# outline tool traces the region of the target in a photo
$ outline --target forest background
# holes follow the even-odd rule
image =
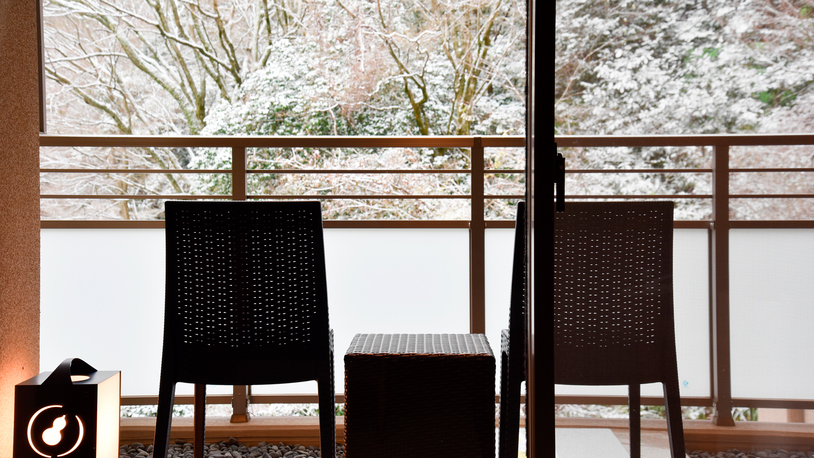
[[[129,135],[525,135],[526,3],[518,0],[44,0],[48,133]],[[625,135],[811,132],[814,121],[814,2],[793,0],[558,0],[554,132],[559,135]],[[468,169],[468,149],[263,149],[248,150],[249,169],[320,168]],[[469,192],[467,174],[268,175],[251,183],[250,194],[452,194]],[[229,150],[213,148],[43,148],[42,168],[230,169]],[[44,194],[227,194],[229,174],[77,174],[43,173]],[[710,168],[710,150],[702,148],[584,148],[564,150],[570,169]],[[568,177],[570,194],[709,194],[712,187],[706,174],[585,174]],[[381,201],[325,200],[326,219],[468,219],[469,208],[459,200],[390,199]],[[162,202],[148,199],[113,201],[43,200],[43,219],[160,219]],[[732,150],[731,165],[741,167],[814,167],[814,153],[810,148],[785,147],[766,150]],[[758,180],[734,177],[731,184],[738,192],[763,192],[780,187],[790,193],[812,188],[811,174],[778,174]],[[812,202],[793,202],[783,206],[760,200],[734,208],[735,218],[811,218]],[[523,194],[524,176],[510,173],[489,175],[486,185],[488,194]],[[524,169],[524,151],[518,148],[488,151],[487,168]],[[710,205],[697,199],[681,199],[678,218],[706,218]],[[513,218],[513,199],[489,202],[487,217]]]

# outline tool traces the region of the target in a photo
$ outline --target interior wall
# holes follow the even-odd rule
[[[37,39],[37,1],[0,0],[0,445],[0,456],[12,457],[13,407],[14,385],[39,372],[39,269],[40,265],[39,192],[39,117]]]

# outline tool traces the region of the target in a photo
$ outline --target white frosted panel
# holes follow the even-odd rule
[[[500,340],[500,333],[502,329],[508,328],[513,256],[514,229],[490,229],[485,231],[485,292],[486,314],[486,334],[493,351],[499,362]]]
[[[706,230],[696,229],[680,229],[674,231],[674,305],[680,392],[682,396],[705,397],[710,395],[709,325],[708,236]],[[554,392],[559,395],[627,395],[627,388],[623,386],[575,386],[557,385]],[[662,384],[642,385],[642,395],[651,396],[663,396]]]
[[[707,229],[680,229],[674,231],[674,303],[680,395],[696,397],[711,395],[710,362],[710,343],[709,300],[710,296],[709,275],[709,252],[708,233]]]
[[[41,370],[52,370],[66,357],[80,357],[99,370],[122,370],[122,395],[157,395],[163,333],[164,273],[164,231],[151,229],[47,229],[41,231]],[[184,393],[184,387],[179,385],[179,393]]]
[[[67,357],[81,357],[98,370],[122,370],[122,395],[157,395],[163,327],[164,279],[164,231],[149,229],[48,229],[42,231],[41,324],[41,369],[51,370]],[[464,229],[326,229],[325,236],[331,326],[335,331],[336,391],[342,393],[344,372],[342,359],[354,333],[467,333],[469,324],[468,255],[468,231]],[[315,381],[298,384],[254,386],[253,393],[316,392]],[[212,361],[213,370],[251,370],[232,367],[226,362]],[[210,386],[208,393],[231,393],[230,387]],[[178,384],[177,394],[192,394],[192,385]]]
[[[790,399],[814,399],[814,357],[811,351],[811,334],[814,323],[814,229],[743,229],[730,232],[730,300],[732,397],[744,397]]]
[[[496,359],[496,392],[499,392],[499,385],[501,365],[500,356],[501,345],[500,334],[503,329],[507,329],[509,324],[509,314],[513,257],[514,229],[490,229],[485,232],[485,291],[486,313],[486,335]]]
[[[469,333],[469,283],[468,231],[464,229],[327,229],[324,231],[331,326],[334,331],[336,384],[335,392],[344,392],[344,372],[343,357],[356,333]],[[316,392],[316,383],[309,383],[305,388],[265,385],[253,387],[253,393]]]
[[[352,333],[467,333],[469,323],[469,280],[468,231],[464,229],[333,229],[325,231],[326,257],[332,328],[348,329]],[[339,347],[344,351],[348,345]]]

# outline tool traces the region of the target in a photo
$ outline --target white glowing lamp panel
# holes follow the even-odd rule
[[[15,389],[15,405],[14,458],[27,458],[80,457],[85,458],[118,456],[120,405],[120,372],[100,371],[84,377],[72,377],[72,385],[65,387],[56,387],[41,384],[51,373],[46,372],[17,385]]]

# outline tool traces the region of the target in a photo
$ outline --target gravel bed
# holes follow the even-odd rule
[[[204,457],[211,458],[305,458],[321,457],[320,447],[296,445],[288,445],[281,443],[275,445],[262,442],[255,446],[246,446],[233,437],[228,440],[213,444],[205,444],[207,449]],[[152,457],[153,445],[146,446],[140,443],[134,443],[129,445],[122,445],[119,450],[119,458],[143,458]],[[169,446],[172,458],[191,458],[193,454],[193,444],[182,441],[177,441]],[[344,458],[344,446],[337,445],[336,454],[337,458]]]
[[[803,451],[792,450],[788,451],[784,449],[768,450],[760,450],[752,449],[748,451],[731,450],[724,452],[712,453],[704,451],[694,451],[687,455],[691,458],[814,458],[814,451],[803,452]]]
[[[205,458],[308,458],[321,457],[320,448],[315,446],[289,445],[279,443],[275,445],[262,442],[255,446],[246,446],[234,438],[214,444],[205,444],[208,448]],[[748,451],[732,450],[714,453],[703,451],[693,451],[687,454],[689,458],[814,458],[814,451],[784,450],[786,449],[764,450],[751,449]],[[152,458],[153,447],[138,443],[123,445],[120,448],[119,458]],[[173,458],[191,458],[193,445],[183,441],[177,441],[169,446]],[[336,452],[337,458],[344,458],[344,446],[337,445]]]

